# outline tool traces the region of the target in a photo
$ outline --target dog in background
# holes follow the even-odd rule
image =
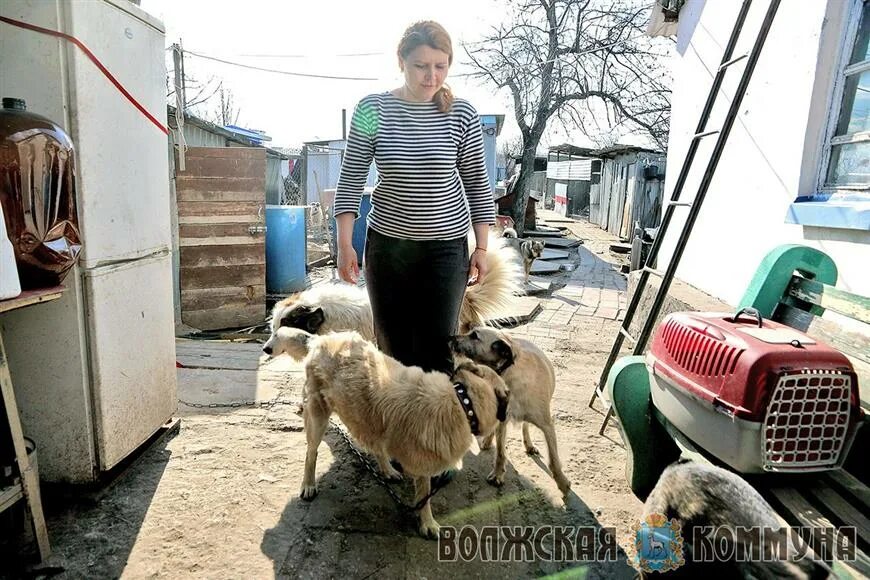
[[[529,424],[535,425],[543,432],[547,446],[550,471],[563,495],[568,493],[571,484],[563,472],[559,456],[550,405],[555,388],[555,372],[547,356],[534,344],[526,340],[509,336],[504,332],[493,328],[479,327],[464,335],[451,338],[451,348],[457,353],[494,370],[502,377],[511,393],[508,416],[512,421],[521,422],[525,449],[531,456],[539,453],[530,440]],[[506,468],[506,422],[499,425],[494,435],[496,440],[496,453],[494,467],[487,479],[491,484],[499,486],[503,485]],[[485,438],[480,448],[486,449],[492,446],[493,435]]]
[[[358,332],[367,340],[374,340],[373,322],[370,302],[365,289],[344,283],[321,285],[293,295],[275,304],[270,322],[272,337],[280,327],[298,328],[313,334],[325,334],[331,332],[353,330]]]
[[[693,562],[693,529],[702,526],[741,528],[760,527],[779,531],[783,545],[788,545],[786,532],[773,509],[754,488],[736,474],[721,468],[707,464],[682,461],[674,464],[665,469],[644,505],[642,519],[652,514],[663,514],[668,520],[675,518],[681,523],[686,563],[675,570],[664,574],[653,574],[646,577],[685,578],[689,579],[700,578],[795,578],[812,579],[829,577],[830,570],[827,566],[808,557],[794,561],[762,558],[761,546],[736,545],[737,551],[749,550],[747,559],[752,561]]]
[[[405,475],[413,477],[415,485],[415,504],[427,499],[418,509],[421,535],[437,539],[439,527],[433,517],[427,497],[431,488],[431,477],[458,466],[477,435],[487,436],[506,420],[509,391],[499,375],[487,367],[466,361],[458,366],[453,376],[438,372],[424,372],[420,367],[408,367],[381,352],[358,333],[349,331],[315,336],[297,328],[281,327],[264,346],[264,351],[273,356],[286,353],[297,360],[303,360],[306,374],[303,421],[308,446],[300,497],[311,501],[317,493],[315,474],[318,449],[333,413],[337,414],[359,445],[373,454],[384,474],[395,480],[403,476],[389,464],[390,457],[401,464]]]
[[[515,229],[511,228],[505,228],[502,234],[517,251],[522,259],[524,271],[524,282],[528,283],[531,268],[534,261],[542,256],[544,248],[544,244],[539,240],[520,240]]]
[[[271,313],[270,326],[273,335],[281,327],[299,328],[313,334],[354,330],[367,339],[374,340],[371,307],[366,290],[349,284],[327,284],[294,294],[276,303]],[[483,281],[467,289],[460,309],[459,322],[460,332],[465,332],[472,327],[482,324],[488,318],[508,307],[512,296],[522,291],[522,284],[519,264],[507,241],[491,233],[486,258],[489,271]],[[469,236],[470,250],[474,245],[474,240]]]

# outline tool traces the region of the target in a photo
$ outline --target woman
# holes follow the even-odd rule
[[[354,112],[334,204],[337,228],[338,270],[341,280],[355,284],[360,270],[352,243],[352,231],[370,164],[375,160],[380,180],[373,192],[364,260],[366,284],[372,308],[375,333],[379,348],[404,364],[451,373],[454,365],[447,339],[455,333],[465,286],[482,281],[487,272],[485,256],[489,225],[494,224],[494,204],[485,165],[483,139],[478,114],[467,101],[454,98],[445,81],[453,56],[451,40],[443,26],[426,20],[408,27],[399,44],[397,54],[405,82],[400,88],[363,98]],[[469,257],[467,233],[472,226],[477,245]]]

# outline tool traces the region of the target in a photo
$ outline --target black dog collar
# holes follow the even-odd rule
[[[476,436],[480,435],[478,419],[473,407],[473,404],[466,386],[460,382],[456,382],[454,385],[454,389],[468,421],[471,429],[472,434]]]

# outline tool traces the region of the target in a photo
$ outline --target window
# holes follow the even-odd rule
[[[870,44],[870,0],[850,0],[852,8],[847,30],[843,35],[846,42],[840,73],[837,78],[834,109],[832,115],[830,135],[824,145],[824,164],[820,172],[817,192],[812,195],[800,197],[790,207],[786,222],[814,226],[870,230]]]
[[[851,188],[870,189],[870,48],[867,43],[870,38],[870,2],[864,1],[861,19],[856,41],[844,73],[843,93],[835,133],[830,142],[830,155],[827,173],[824,183],[824,188]]]

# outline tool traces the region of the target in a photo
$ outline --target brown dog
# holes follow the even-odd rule
[[[563,473],[558,453],[554,426],[550,409],[550,404],[555,388],[555,375],[553,367],[546,355],[534,344],[526,340],[511,337],[496,328],[480,327],[465,335],[454,337],[450,340],[454,351],[478,363],[486,365],[500,374],[511,393],[510,403],[508,407],[508,418],[523,423],[523,438],[526,451],[530,454],[539,453],[530,440],[528,424],[533,424],[543,432],[547,443],[550,470],[561,492],[566,495],[570,488],[570,482]],[[496,430],[496,457],[493,470],[487,480],[498,487],[503,484],[506,467],[505,443],[506,423],[501,423]],[[485,438],[481,447],[485,449],[492,445],[492,436]]]
[[[440,372],[424,372],[420,367],[408,367],[385,355],[354,331],[314,336],[297,328],[281,327],[263,348],[271,356],[287,353],[297,360],[304,360],[306,376],[303,418],[308,447],[300,496],[308,501],[316,496],[315,472],[318,447],[327,428],[331,414],[336,413],[358,443],[375,456],[384,475],[396,479],[403,477],[388,463],[391,457],[402,465],[404,473],[414,478],[416,504],[429,496],[432,477],[459,465],[477,435],[488,436],[505,421],[508,402],[508,389],[499,375],[485,366],[467,362],[460,364],[452,377]],[[432,515],[430,505],[427,499],[419,509],[420,531],[424,537],[437,538],[439,527]]]

